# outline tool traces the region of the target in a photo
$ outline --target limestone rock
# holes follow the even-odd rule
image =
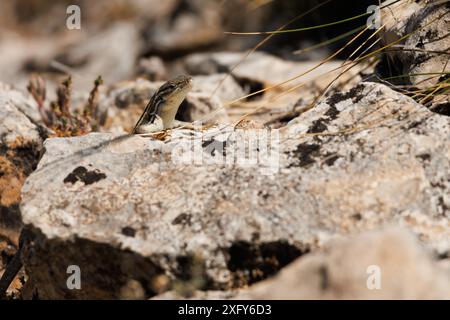
[[[170,280],[169,288],[182,284],[192,289],[211,290],[239,288],[269,277],[299,256],[319,249],[330,240],[387,225],[400,225],[414,232],[427,247],[441,255],[449,254],[450,246],[449,212],[450,166],[450,118],[432,112],[407,97],[380,84],[362,83],[348,92],[335,94],[313,109],[306,112],[280,130],[236,130],[226,125],[199,132],[176,130],[156,139],[133,136],[111,141],[115,135],[98,133],[74,138],[56,138],[45,141],[46,151],[37,169],[27,180],[23,188],[22,214],[29,236],[24,262],[30,278],[28,293],[44,298],[118,298],[131,280],[139,280],[148,298],[158,292],[152,285],[154,279],[163,276]],[[68,290],[66,286],[67,266],[80,265],[83,276],[83,290]],[[260,134],[259,144],[250,137]],[[244,145],[247,149],[246,156],[240,153]]]

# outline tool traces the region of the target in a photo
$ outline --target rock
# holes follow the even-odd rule
[[[211,96],[213,94],[220,98],[221,102],[226,102],[234,100],[242,97],[249,92],[244,91],[242,87],[237,83],[233,77],[229,77],[226,73],[219,73],[215,74],[203,76],[201,75],[197,76],[193,76],[193,87],[192,91],[199,91],[207,93]]]
[[[411,84],[420,89],[428,88],[444,80],[444,74],[450,72],[450,64],[448,64],[448,55],[444,53],[450,48],[450,39],[447,35],[450,28],[450,16],[448,12],[448,3],[430,0],[412,1],[404,0],[381,9],[382,24],[387,24],[381,34],[383,45],[395,44],[395,48],[387,49],[388,56],[393,63],[389,65],[398,68],[397,73],[401,75],[409,75],[402,79],[403,84]],[[384,7],[393,0],[389,0],[382,3]],[[430,73],[437,73],[437,75],[430,75]]]
[[[20,194],[22,185],[27,177],[35,168],[38,162],[43,140],[44,130],[39,127],[30,121],[29,117],[24,112],[31,115],[30,118],[36,116],[32,107],[31,101],[19,92],[0,83],[0,236],[5,237],[17,245],[19,232],[22,225],[19,204],[21,199]]]
[[[153,81],[160,81],[167,80],[168,77],[166,68],[165,68],[163,60],[156,56],[152,56],[152,57],[140,59],[138,66],[138,70],[137,72],[139,76],[143,77],[148,80]]]
[[[142,79],[138,79],[135,81],[130,81],[118,83],[112,87],[104,99],[100,100],[100,109],[107,112],[106,122],[104,126],[108,131],[130,132],[133,128],[151,97],[163,82],[152,82]]]
[[[239,120],[243,116],[256,109],[252,116],[255,120],[270,124],[274,127],[284,126],[285,118],[294,118],[289,116],[293,112],[297,116],[315,100],[317,96],[321,96],[330,83],[330,79],[336,78],[334,86],[341,90],[349,88],[360,80],[360,76],[357,75],[360,69],[356,68],[349,70],[347,74],[339,78],[338,74],[342,72],[342,61],[335,61],[324,63],[320,61],[297,62],[285,60],[263,52],[256,52],[247,57],[243,53],[226,52],[202,53],[189,55],[184,60],[184,66],[189,74],[209,74],[230,72],[232,77],[241,85],[246,93],[253,94],[246,99],[227,107],[228,114],[232,120]],[[260,91],[266,89],[265,93]]]
[[[215,123],[229,124],[230,120],[223,103],[217,96],[213,96],[209,93],[201,91],[193,91],[187,95],[185,104],[180,107],[177,118],[183,121],[191,122],[195,121],[207,125]]]
[[[169,291],[151,298],[157,300],[190,299],[210,300],[215,299],[285,300],[326,299],[448,299],[450,295],[450,267],[441,266],[424,248],[411,233],[401,228],[391,227],[383,230],[365,232],[354,237],[338,239],[325,245],[324,249],[319,252],[308,254],[296,260],[281,270],[276,276],[245,289],[226,291],[196,291],[187,296],[175,291]]]
[[[226,290],[243,287],[269,277],[299,256],[322,248],[324,243],[337,238],[388,225],[401,225],[418,235],[422,243],[438,254],[445,255],[450,251],[450,230],[448,226],[450,177],[450,118],[432,112],[411,99],[380,84],[362,83],[348,92],[331,95],[323,103],[304,113],[280,130],[236,130],[226,125],[201,132],[174,130],[160,140],[135,136],[112,141],[114,135],[97,133],[80,137],[48,139],[45,143],[45,153],[36,170],[27,180],[23,188],[21,210],[29,239],[23,257],[29,280],[27,296],[37,295],[41,298],[112,298],[121,296],[122,288],[131,280],[139,280],[147,298],[160,292],[150,285],[160,276],[170,279],[169,290],[181,283],[191,290]],[[83,290],[67,290],[67,266],[80,265],[83,279]],[[237,157],[246,145],[248,158]],[[264,133],[270,142],[270,152],[265,148]],[[249,138],[260,133],[259,145]],[[227,162],[223,161],[222,154],[228,154]]]
[[[0,51],[3,53],[0,59],[0,68],[2,72],[0,75],[0,82],[12,84],[17,88],[25,91],[29,79],[30,65],[34,65],[41,61],[46,61],[46,65],[57,54],[58,42],[57,40],[48,38],[22,38],[17,32],[2,30],[1,35]]]
[[[439,267],[429,254],[410,233],[400,229],[393,228],[388,230],[365,233],[353,239],[342,240],[332,244],[323,252],[307,255],[297,260],[285,268],[275,277],[255,285],[241,295],[232,297],[238,299],[377,299],[450,299],[450,269],[446,270]]]
[[[127,282],[121,289],[120,295],[120,299],[130,300],[134,300],[143,299],[145,296],[145,292],[142,286],[139,281],[131,279],[127,281]]]
[[[194,85],[191,93],[187,95],[185,107],[182,106],[179,112],[180,119],[191,122],[194,121],[201,121],[206,124],[217,122],[223,124],[227,124],[232,121],[227,112],[226,103],[240,98],[246,94],[241,87],[232,77],[229,77],[225,74],[215,74],[207,76],[194,76],[193,81]]]
[[[68,32],[57,36],[27,37],[15,32],[1,32],[2,40],[0,48],[4,53],[0,60],[0,67],[6,71],[0,75],[0,81],[11,83],[16,87],[25,90],[30,73],[45,73],[47,82],[47,92],[52,93],[55,86],[61,79],[55,76],[60,73],[73,75],[73,88],[78,91],[91,91],[93,82],[100,74],[107,83],[124,80],[131,78],[135,72],[136,61],[141,50],[142,41],[139,37],[138,27],[131,23],[113,23],[108,29],[89,34],[63,29]],[[65,15],[65,7],[61,14]]]
[[[227,73],[239,63],[239,65],[230,73],[239,81],[258,83],[264,84],[268,86],[278,84],[286,81],[294,77],[298,77],[297,81],[293,81],[290,85],[294,85],[303,82],[307,83],[314,82],[318,85],[328,83],[330,78],[337,76],[341,71],[336,69],[342,65],[343,61],[334,61],[325,63],[319,67],[320,61],[296,62],[281,59],[275,56],[262,52],[255,52],[245,58],[245,54],[232,52],[218,52],[216,53],[197,53],[187,56],[184,60],[184,66],[189,73],[194,75],[199,74]],[[354,74],[351,70],[346,78],[347,80]],[[316,79],[319,75],[324,75],[322,80]],[[316,70],[310,70],[317,66]]]
[[[450,101],[446,100],[442,100],[442,99],[440,96],[439,99],[435,99],[435,100],[430,109],[431,110],[439,114],[445,115],[446,116],[450,116]],[[440,101],[436,101],[437,100],[439,100]]]
[[[111,27],[71,46],[60,52],[58,55],[64,58],[55,60],[69,66],[76,66],[72,69],[75,76],[73,79],[73,86],[78,90],[89,91],[92,87],[92,81],[101,75],[105,82],[108,83],[130,79],[134,73],[136,62],[141,49],[140,45],[138,28],[133,23],[114,23]],[[81,78],[76,75],[83,75]],[[90,82],[85,80],[90,78]]]
[[[0,98],[6,100],[21,112],[27,117],[34,123],[42,124],[42,120],[38,110],[38,107],[35,100],[29,95],[25,95],[20,91],[15,89],[11,86],[0,82]]]
[[[346,93],[337,93],[318,106],[290,122],[288,127],[289,135],[294,135],[300,138],[301,143],[295,142],[293,146],[298,145],[291,151],[298,156],[298,162],[290,164],[308,169],[312,166],[323,169],[317,172],[305,192],[314,194],[317,202],[316,209],[319,213],[334,212],[337,207],[342,216],[330,224],[325,216],[321,222],[321,226],[339,224],[342,230],[373,229],[384,221],[407,226],[412,229],[433,248],[439,252],[448,252],[449,248],[447,219],[449,212],[449,191],[450,155],[448,151],[450,140],[450,118],[432,112],[408,98],[381,85],[362,83]]]
[[[182,53],[190,52],[207,47],[218,42],[223,36],[221,23],[220,10],[220,6],[213,2],[206,2],[202,0],[193,0],[188,2],[184,1],[177,1],[176,5],[170,14],[170,18],[161,19],[150,25],[146,25],[143,30],[146,40],[146,51],[151,53],[169,57]]]

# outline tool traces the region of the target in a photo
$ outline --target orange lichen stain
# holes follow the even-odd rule
[[[13,163],[4,157],[0,155],[0,205],[7,207],[20,202],[20,194],[22,186],[24,182],[25,178],[22,171],[17,168]]]

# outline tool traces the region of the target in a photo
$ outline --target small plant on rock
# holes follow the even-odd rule
[[[56,91],[57,99],[49,103],[49,108],[45,107],[46,95],[46,87],[44,79],[38,75],[32,75],[29,81],[27,88],[37,103],[40,114],[45,125],[55,133],[51,135],[60,137],[75,136],[83,135],[92,131],[97,131],[99,127],[104,121],[104,116],[100,114],[98,106],[99,104],[99,87],[104,83],[100,75],[94,82],[94,86],[90,93],[88,100],[81,110],[73,110],[71,102],[72,84],[72,80],[70,76],[59,85]]]

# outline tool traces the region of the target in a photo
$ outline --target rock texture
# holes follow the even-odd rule
[[[141,283],[146,298],[159,293],[155,280],[167,277],[167,289],[179,286],[205,290],[238,288],[266,278],[299,256],[321,248],[327,241],[358,232],[395,224],[410,229],[432,250],[442,255],[448,254],[450,247],[449,209],[450,171],[450,118],[431,112],[411,99],[380,84],[362,83],[347,92],[334,94],[313,109],[304,113],[280,130],[235,130],[224,125],[202,132],[177,129],[161,140],[135,136],[115,139],[112,134],[90,134],[82,137],[49,139],[45,143],[46,152],[37,169],[28,179],[23,188],[22,212],[29,239],[23,258],[30,279],[25,295],[45,298],[119,298],[131,281]],[[67,290],[67,267],[74,264],[81,267],[83,290]],[[262,139],[265,134],[270,138],[270,153]],[[246,157],[238,153],[244,144],[247,149]],[[259,144],[250,138],[256,134],[261,134]]]

